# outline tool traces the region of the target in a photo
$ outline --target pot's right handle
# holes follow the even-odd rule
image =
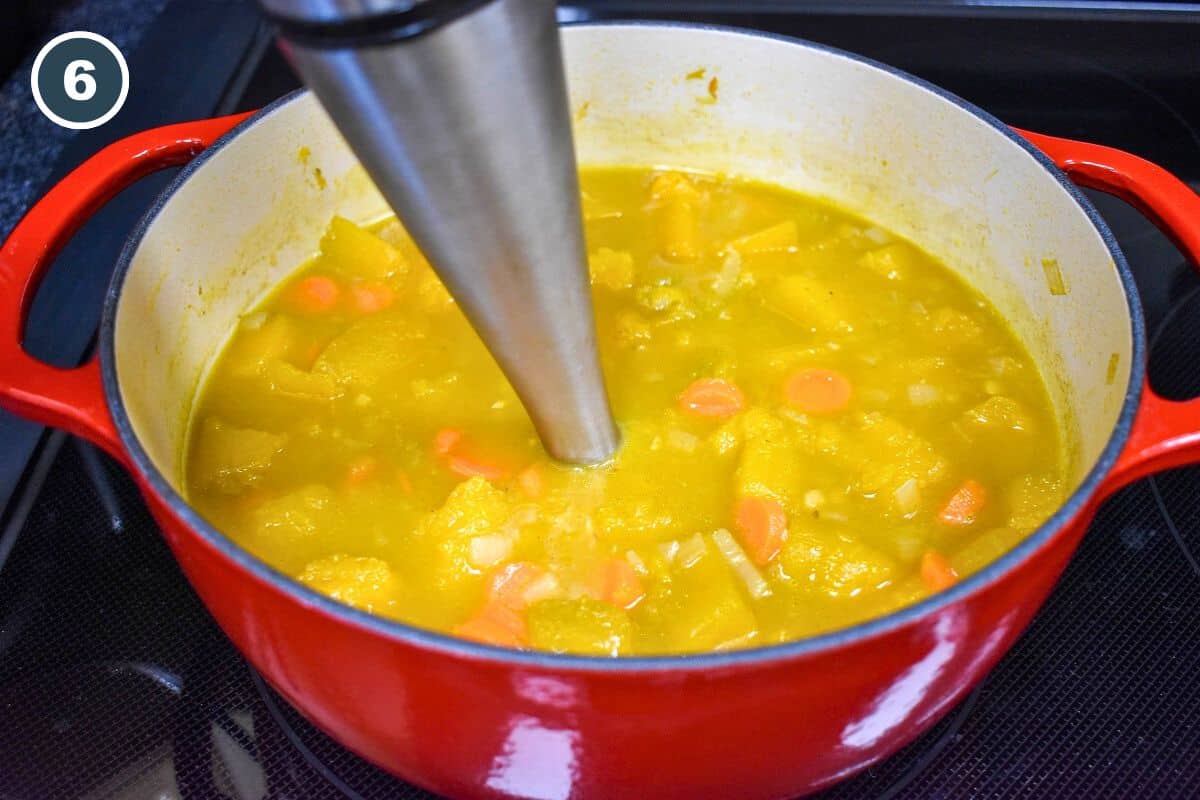
[[[1180,180],[1162,168],[1142,158],[1114,148],[1024,131],[1017,131],[1052,159],[1075,183],[1117,196],[1142,212],[1180,249],[1195,267],[1200,268],[1200,197]],[[1147,379],[1143,385],[1140,405],[1126,446],[1106,479],[1103,494],[1107,494],[1133,481],[1164,469],[1200,462],[1200,398],[1180,402],[1167,400],[1152,390]]]
[[[0,248],[0,406],[32,421],[60,428],[95,443],[123,462],[127,460],[105,400],[99,364],[95,356],[78,368],[62,369],[39,361],[25,352],[22,345],[25,322],[40,280],[57,254],[79,227],[108,200],[140,178],[158,170],[186,163],[248,115],[243,114],[166,126],[139,133],[110,144],[66,176],[30,209]]]

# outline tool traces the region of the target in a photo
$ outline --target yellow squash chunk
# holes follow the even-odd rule
[[[315,590],[354,607],[371,612],[384,612],[394,605],[399,586],[387,563],[377,558],[336,554],[309,562],[298,577],[300,581]]]
[[[586,597],[575,599],[549,599],[534,604],[528,611],[527,620],[530,643],[534,648],[553,652],[612,656],[628,654],[632,648],[633,628],[628,616],[613,605]]]
[[[678,652],[711,650],[743,643],[757,632],[757,622],[741,583],[714,548],[705,542],[698,559],[688,566],[675,566],[667,586],[654,586],[644,604],[653,629],[661,639],[661,650]]]
[[[866,252],[856,260],[859,265],[890,281],[901,281],[906,279],[913,269],[916,256],[911,246],[902,242],[895,242]]]
[[[399,250],[381,238],[361,228],[352,222],[339,216],[335,216],[320,242],[321,252],[335,268],[347,275],[355,277],[381,279],[397,275],[403,275],[407,267]]]
[[[512,506],[505,493],[494,487],[484,478],[476,476],[460,483],[452,490],[441,507],[429,514],[419,525],[418,532],[422,535],[445,540],[453,539],[467,541],[472,537],[488,533],[499,532],[512,514]]]
[[[448,311],[455,307],[455,301],[449,291],[431,268],[425,267],[420,272],[417,278],[415,291],[418,304],[423,311],[436,314]]]
[[[798,234],[795,222],[791,220],[781,222],[730,241],[726,246],[737,251],[743,255],[782,251],[797,246],[798,242]]]
[[[632,255],[627,251],[620,251],[607,248],[599,248],[590,253],[588,259],[591,282],[593,286],[600,286],[616,291],[628,289],[633,286],[634,276],[634,263]]]
[[[965,412],[964,419],[969,431],[977,431],[984,428],[995,430],[1005,430],[1020,433],[1033,431],[1033,418],[1021,403],[1012,398],[1001,395],[994,395]]]
[[[495,488],[482,477],[476,476],[462,482],[454,488],[441,506],[420,520],[415,528],[415,538],[421,542],[421,552],[430,553],[430,558],[422,565],[421,580],[426,582],[445,600],[437,611],[449,614],[466,613],[468,609],[479,605],[479,597],[488,571],[474,564],[472,557],[478,555],[477,541],[484,536],[515,536],[516,531],[508,526],[514,508],[504,491]]]
[[[895,564],[889,557],[869,546],[846,536],[793,525],[789,532],[789,537],[780,554],[780,562],[785,572],[801,585],[821,594],[836,598],[850,598],[882,588],[892,580],[896,572]]]
[[[780,278],[773,283],[771,290],[766,293],[766,302],[769,308],[784,315],[803,329],[826,335],[836,333],[852,315],[839,291],[830,284],[816,278],[801,274],[792,274]]]
[[[866,494],[890,496],[909,479],[914,479],[922,490],[947,474],[947,463],[928,441],[894,419],[876,412],[863,415],[855,444],[844,449],[843,453],[857,465],[860,477],[860,488]]]
[[[666,200],[656,214],[658,249],[659,255],[666,260],[674,262],[693,262],[699,258],[702,251],[698,221],[698,213],[693,203],[685,199],[672,197]]]
[[[929,329],[934,339],[942,349],[949,351],[959,351],[968,350],[978,345],[983,335],[983,328],[973,316],[951,307],[940,307],[930,314]]]
[[[289,438],[286,434],[279,434],[228,425],[210,418],[201,427],[194,444],[190,472],[190,479],[225,494],[236,494],[259,483],[277,456],[281,453]]]
[[[299,326],[291,316],[275,313],[263,320],[256,314],[243,320],[236,335],[224,357],[227,366],[231,372],[241,377],[257,374],[264,363],[274,360],[284,360],[294,357],[302,336]]]
[[[424,336],[424,328],[382,315],[373,315],[357,321],[331,341],[322,352],[313,366],[313,372],[331,376],[340,384],[351,386],[359,391],[367,391],[398,374],[408,362],[411,354],[409,343]]]
[[[1010,485],[1007,498],[1010,527],[1023,533],[1031,531],[1040,525],[1054,513],[1063,500],[1063,489],[1060,481],[1044,475],[1024,475],[1016,480]]]
[[[1012,398],[1001,395],[993,395],[983,402],[966,411],[955,425],[956,430],[978,451],[990,453],[990,463],[1011,474],[1018,474],[1029,467],[1036,459],[1039,450],[1047,444],[1037,434],[1032,416],[1024,405]]]
[[[334,493],[329,487],[319,484],[308,484],[277,497],[269,499],[253,510],[251,515],[256,547],[287,554],[288,561],[294,560],[302,552],[319,544],[319,532],[328,532],[336,514]]]
[[[340,396],[342,392],[334,375],[327,372],[302,370],[285,361],[279,360],[270,360],[261,365],[261,374],[268,384],[272,393],[297,400],[330,401]]]

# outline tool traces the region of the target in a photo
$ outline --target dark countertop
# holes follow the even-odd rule
[[[0,88],[0,236],[6,236],[44,187],[65,144],[75,135],[74,131],[60,128],[41,114],[33,100],[30,85],[31,64],[41,46],[59,33],[75,30],[93,31],[109,38],[128,56],[169,0],[84,0],[66,5],[51,16],[49,28],[37,36],[31,49]]]
[[[249,65],[257,62],[271,44],[270,31],[263,25],[255,0],[39,0],[40,29],[28,37],[28,52],[0,87],[0,239],[5,238],[31,205],[61,177],[113,141],[153,127],[237,111]],[[84,219],[45,275],[30,309],[22,344],[36,358],[63,367],[77,366],[91,349],[108,280],[129,232],[174,175],[173,168],[138,180]],[[39,48],[56,35],[72,30],[87,30],[106,36],[120,48],[128,64],[131,84],[125,105],[116,116],[98,128],[76,132],[60,128],[42,115],[32,98],[29,73]],[[10,502],[44,433],[40,427],[0,410],[0,532],[16,521],[24,507]]]

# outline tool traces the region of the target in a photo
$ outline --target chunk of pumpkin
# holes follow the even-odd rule
[[[388,564],[377,558],[336,554],[307,563],[298,580],[315,590],[354,607],[371,612],[381,612],[394,604],[399,585]]]
[[[744,255],[782,251],[797,246],[798,242],[798,235],[796,223],[791,220],[786,220],[765,228],[752,232],[731,241],[726,245]]]
[[[285,361],[294,357],[300,345],[302,333],[296,321],[287,314],[270,314],[265,320],[255,315],[242,320],[238,331],[224,357],[224,363],[231,373],[241,377],[256,375],[264,364],[274,361]]]
[[[1008,526],[1025,534],[1038,527],[1054,513],[1062,502],[1064,492],[1060,481],[1049,476],[1032,474],[1020,477],[1011,484],[1007,492],[1008,510]]]
[[[634,274],[634,263],[632,255],[627,251],[620,251],[602,247],[590,253],[588,259],[590,277],[592,285],[599,286],[616,291],[629,289],[633,286]]]
[[[252,512],[253,527],[256,537],[269,541],[279,550],[285,550],[312,538],[330,519],[333,512],[334,494],[328,487],[320,484],[308,484],[280,496],[266,500]]]
[[[870,250],[859,257],[857,261],[858,265],[889,281],[904,281],[912,270],[915,255],[912,246],[902,242],[894,242],[878,248]]]
[[[709,650],[736,645],[747,640],[757,632],[757,620],[747,601],[742,584],[722,558],[703,537],[697,537],[701,544],[699,556],[689,566],[673,569],[669,580],[655,585],[645,601],[645,608],[639,610],[648,626],[656,632],[662,650],[678,652]]]
[[[407,270],[407,266],[399,250],[383,239],[340,216],[335,216],[321,239],[320,246],[321,252],[337,270],[348,276],[364,278],[381,279],[393,276],[403,276]]]
[[[586,597],[575,599],[549,599],[536,603],[528,610],[527,623],[530,644],[536,649],[562,653],[614,656],[628,654],[632,646],[633,628],[627,614],[609,604]]]
[[[408,321],[378,315],[363,318],[354,323],[331,341],[320,354],[313,366],[312,373],[331,376],[339,384],[351,386],[359,392],[368,392],[379,384],[396,375],[409,360],[411,349],[405,345],[424,336],[424,329]]]
[[[225,494],[235,494],[259,484],[274,460],[283,451],[289,436],[255,429],[231,426],[214,419],[207,419],[195,439],[190,477],[198,484]]]
[[[770,309],[783,315],[802,328],[820,334],[828,334],[839,330],[851,315],[850,310],[840,295],[826,283],[815,277],[797,273],[784,276],[777,280],[767,295],[767,304]]]
[[[892,495],[901,485],[911,479],[915,480],[920,488],[925,488],[943,477],[948,469],[946,461],[928,441],[897,421],[878,412],[863,414],[852,455],[859,469],[861,489],[864,493]],[[880,458],[879,454],[886,454],[887,458]]]
[[[956,425],[956,430],[977,448],[988,453],[992,464],[1002,470],[1016,474],[1034,462],[1038,451],[1045,445],[1037,435],[1033,418],[1025,407],[1015,399],[1002,395],[993,395],[986,400],[966,411]]]
[[[875,549],[846,535],[805,527],[793,527],[780,555],[780,562],[785,572],[801,586],[807,586],[818,593],[835,598],[853,597],[879,588],[894,579],[896,566],[892,559]]]

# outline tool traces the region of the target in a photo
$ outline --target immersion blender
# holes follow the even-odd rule
[[[316,96],[481,337],[518,394],[549,454],[575,464],[597,463],[610,457],[618,444],[599,361],[589,284],[569,107],[553,0],[260,0],[280,30],[282,50]]]

